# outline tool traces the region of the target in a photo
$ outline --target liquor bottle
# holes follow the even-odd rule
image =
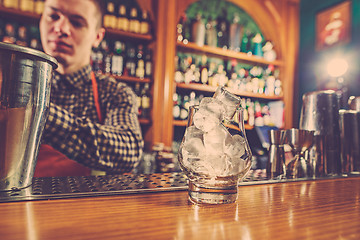
[[[34,49],[41,50],[42,50],[42,47],[40,41],[40,35],[39,28],[36,26],[30,26],[29,29],[29,46]]]
[[[213,47],[217,47],[217,34],[216,27],[217,21],[215,20],[209,20],[206,24],[206,45]]]
[[[243,97],[241,100],[241,106],[243,110],[243,114],[244,124],[247,124],[248,122],[249,117],[248,112],[246,101],[245,97],[244,99]]]
[[[136,69],[135,76],[142,79],[145,77],[145,64],[144,60],[143,45],[140,44],[138,47],[138,50],[136,56]]]
[[[185,13],[183,13],[180,17],[179,23],[177,25],[177,39],[178,41],[182,41],[185,45],[186,44],[191,40],[191,26],[190,21],[187,17]]]
[[[202,84],[208,84],[209,73],[208,68],[208,62],[207,57],[204,53],[204,55],[202,55],[201,59],[200,76],[200,80]]]
[[[131,46],[130,45],[127,49],[126,64],[126,73],[125,75],[131,76],[135,76],[136,72],[136,52],[135,47]]]
[[[240,50],[241,52],[248,53],[249,49],[250,49],[249,46],[249,34],[250,34],[248,30],[246,31],[245,31],[242,37],[241,45]]]
[[[92,58],[93,71],[98,73],[102,73],[103,65],[103,51],[101,49],[101,43],[100,46],[96,48],[93,49]]]
[[[43,13],[45,2],[44,4],[45,0],[35,0],[34,3],[34,12],[37,14],[41,15]]]
[[[180,108],[181,102],[181,97],[178,93],[174,92],[173,97],[173,116],[174,120],[178,120],[180,119],[180,115],[181,107]]]
[[[3,39],[2,37],[2,41],[6,43],[10,43],[14,44],[16,42],[16,38],[15,29],[16,28],[14,23],[8,22],[5,25],[5,29]]]
[[[208,76],[208,85],[216,87],[218,86],[218,82],[217,82],[215,77],[217,72],[216,71],[217,66],[215,62],[214,61],[210,61],[209,63]]]
[[[104,21],[103,23],[104,27],[111,28],[115,29],[116,27],[116,23],[117,21],[115,13],[115,4],[113,0],[109,0],[107,3],[106,7],[106,11],[104,17]]]
[[[15,42],[17,45],[27,47],[28,45],[28,37],[27,28],[25,26],[21,25],[22,26],[19,26],[17,31],[18,33],[17,32],[16,42]]]
[[[193,91],[191,91],[189,97],[189,105],[188,105],[189,107],[192,106],[196,105],[196,93]],[[189,111],[189,108],[188,109]]]
[[[7,8],[11,8],[18,9],[19,5],[18,6],[18,1],[16,0],[3,0],[3,6]]]
[[[120,4],[118,8],[117,21],[117,27],[116,27],[118,30],[129,31],[129,20],[127,14],[127,9],[125,5],[124,4]]]
[[[235,68],[237,64],[237,61],[234,59],[230,61],[230,65],[231,65],[229,70],[227,71],[228,75],[228,80],[229,78],[228,84],[227,84],[229,88],[238,89],[238,87],[239,83],[237,74]]]
[[[191,33],[192,38],[192,42],[193,42],[199,46],[203,46],[205,42],[205,24],[203,19],[202,18],[201,14],[197,14],[196,19],[193,21],[192,26],[192,35]]]
[[[184,94],[183,100],[181,104],[180,111],[180,120],[186,120],[188,116],[189,106],[189,96],[185,95]]]
[[[136,8],[134,7],[132,7],[130,11],[129,24],[129,31],[132,32],[136,33],[140,33],[140,21],[138,16],[138,12]]]
[[[263,55],[262,47],[262,43],[263,39],[260,33],[257,33],[252,40],[253,44],[253,48],[252,53],[256,56],[262,57]]]
[[[182,69],[183,61],[183,53],[179,52],[178,52],[175,58],[175,74],[174,79],[176,83],[183,83],[184,81],[184,73]]]
[[[217,29],[218,43],[218,47],[226,49],[228,49],[229,43],[229,24],[225,17],[226,16],[225,12],[223,16],[219,16],[217,20]]]
[[[238,15],[239,14],[235,14],[233,20],[233,21],[230,26],[229,45],[230,50],[239,52],[240,50],[241,39],[242,31],[242,27],[240,23],[240,19]]]
[[[20,0],[19,3],[19,9],[22,11],[33,12],[34,8],[34,0]]]
[[[226,72],[224,70],[224,65],[220,64],[218,67],[218,69],[216,74],[214,78],[215,78],[215,82],[217,83],[217,86],[227,86],[228,81],[228,77],[226,76]]]
[[[141,107],[142,102],[141,89],[140,83],[136,83],[135,85],[134,92],[136,96],[136,102],[138,110],[138,116],[141,116],[142,114],[142,105]]]
[[[147,49],[145,52],[145,77],[147,78],[151,78],[152,76],[152,53],[151,49]]]
[[[104,39],[101,43],[101,48],[103,59],[102,72],[105,74],[111,74],[111,59],[112,57],[110,53],[108,42],[105,40]]]
[[[141,114],[143,118],[150,118],[150,110],[151,112],[150,103],[150,91],[149,84],[147,83],[145,83],[143,90],[142,88],[141,97]]]
[[[182,41],[184,40],[184,31],[183,27],[184,29],[185,18],[186,14],[185,16],[184,14],[180,16],[180,19],[177,25],[177,41],[181,42]]]
[[[111,73],[114,75],[119,76],[123,75],[124,65],[124,43],[123,43],[120,41],[115,41],[114,46],[114,52],[112,56],[111,63]]]
[[[149,34],[150,32],[150,17],[148,12],[144,10],[142,12],[142,17],[140,23],[140,34]]]

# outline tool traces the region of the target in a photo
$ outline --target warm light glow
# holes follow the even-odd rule
[[[348,64],[346,60],[342,58],[335,58],[331,60],[330,60],[327,65],[327,70],[328,74],[332,77],[339,77],[343,75],[347,72],[348,68]]]

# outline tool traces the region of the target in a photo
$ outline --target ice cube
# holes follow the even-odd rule
[[[208,155],[206,156],[207,166],[207,170],[209,175],[214,177],[219,176],[225,176],[229,175],[230,172],[231,174],[233,167],[233,165],[229,156],[225,155]]]
[[[204,134],[204,144],[207,156],[208,155],[223,155],[224,151],[225,142],[228,141],[227,139],[232,137],[224,125],[220,124],[218,124],[210,131]]]
[[[184,137],[185,141],[192,138],[198,138],[202,139],[203,137],[203,131],[198,128],[197,127],[193,125],[194,126],[191,126],[187,127],[185,132]]]
[[[183,149],[182,147],[183,155],[183,156],[187,155],[186,156],[194,158],[201,157],[199,156],[205,155],[205,148],[202,140],[203,139],[194,137],[186,140],[183,144]]]
[[[245,146],[246,142],[244,138],[241,136],[237,134],[232,136],[231,135],[228,139],[227,137],[225,144],[224,149],[225,154],[229,155],[231,158],[236,157],[242,157],[245,153]]]
[[[193,122],[194,120],[194,124],[196,127],[204,132],[208,132],[210,131],[216,126],[220,123],[220,119],[219,119],[215,116],[213,114],[209,114],[209,112],[205,110],[201,109],[199,109],[194,115]]]
[[[236,111],[236,110],[240,105],[241,99],[235,95],[226,90],[224,87],[218,87],[213,97],[213,98],[221,102],[225,108],[225,112],[224,117],[226,120],[231,121]]]
[[[206,115],[213,115],[221,121],[223,120],[223,116],[225,113],[226,109],[223,103],[220,101],[214,98],[208,97],[204,97],[201,101],[199,107],[201,109],[209,113]]]

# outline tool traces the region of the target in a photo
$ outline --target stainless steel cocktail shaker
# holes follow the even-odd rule
[[[316,177],[321,176],[337,175],[341,172],[340,151],[340,140],[339,117],[339,100],[338,93],[332,90],[324,90],[320,91],[316,91],[307,93],[303,95],[303,100],[300,118],[299,129],[314,131],[314,144],[310,152],[310,159],[313,170]]]
[[[46,120],[50,98],[50,81],[53,69],[57,67],[57,63],[55,59],[39,51],[11,44],[0,43],[0,191],[7,191],[26,187],[31,184],[37,158],[39,143]]]

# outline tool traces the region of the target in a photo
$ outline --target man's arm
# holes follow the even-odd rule
[[[75,160],[93,169],[105,171],[109,173],[118,173],[131,171],[140,158],[143,147],[143,141],[140,127],[138,121],[136,99],[132,90],[127,86],[118,84],[117,87],[106,102],[102,103],[102,107],[106,112],[103,124],[97,123],[86,117],[78,117],[73,114],[54,104],[50,104],[50,111],[45,128],[43,139],[45,143],[49,144],[64,154],[71,159]]]

